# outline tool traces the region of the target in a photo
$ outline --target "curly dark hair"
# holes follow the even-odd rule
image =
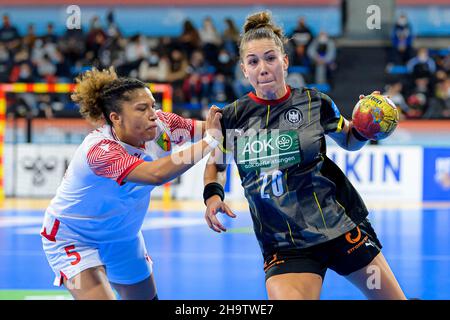
[[[77,87],[71,97],[72,100],[80,106],[80,112],[83,117],[94,124],[105,121],[112,126],[109,116],[111,112],[121,113],[121,105],[123,101],[129,101],[131,92],[136,89],[147,88],[146,84],[139,80],[130,78],[119,77],[112,66],[108,69],[98,70],[94,68],[84,73],[76,78]]]

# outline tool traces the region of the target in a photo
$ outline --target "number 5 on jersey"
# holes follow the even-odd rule
[[[270,188],[270,186],[268,186],[269,182],[269,176],[271,176],[271,187],[273,195],[277,197],[281,196],[284,192],[283,181],[283,174],[280,170],[276,170],[271,173],[263,172],[260,175],[262,179],[262,184],[261,188],[260,193],[262,199],[266,199],[270,198],[270,196],[268,192],[266,194],[266,188]],[[271,189],[267,190],[268,191]]]

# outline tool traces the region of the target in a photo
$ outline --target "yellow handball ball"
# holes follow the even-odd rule
[[[364,137],[371,140],[382,140],[392,134],[398,125],[399,119],[399,110],[391,100],[383,95],[371,94],[358,101],[358,102],[354,108],[352,116],[353,127]]]

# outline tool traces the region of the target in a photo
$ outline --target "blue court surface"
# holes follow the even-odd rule
[[[227,233],[217,234],[209,229],[203,219],[204,213],[199,205],[197,210],[181,211],[161,211],[150,209],[143,227],[147,248],[154,262],[154,272],[160,299],[232,299],[266,299],[262,256],[253,232],[250,216],[247,211],[235,211],[239,217],[235,219],[221,217],[228,229]],[[383,252],[407,297],[426,299],[450,299],[450,205],[397,209],[372,209],[369,217],[384,247]],[[44,210],[0,209],[0,299],[63,299],[70,298],[65,290],[52,287],[53,275],[42,250],[39,232]],[[363,295],[346,280],[330,270],[326,274],[321,299],[364,299]]]

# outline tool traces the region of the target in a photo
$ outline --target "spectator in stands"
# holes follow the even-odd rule
[[[0,43],[0,82],[8,82],[10,73],[11,71],[12,64],[11,63],[11,55],[9,51],[7,49],[5,44],[1,42]]]
[[[99,60],[99,53],[100,49],[105,42],[107,38],[106,32],[104,31],[102,27],[98,16],[94,16],[91,21],[90,29],[86,37],[86,51],[92,51],[94,55],[94,60]]]
[[[177,82],[182,80],[186,77],[188,73],[189,63],[187,59],[185,54],[180,50],[179,49],[175,49],[170,52],[170,69],[168,75],[168,81],[171,82]]]
[[[428,119],[444,119],[442,118],[450,119],[450,79],[447,75],[447,77],[443,79],[439,79],[436,85],[435,90],[435,96],[430,99],[429,105],[426,111],[423,116],[423,118]]]
[[[331,73],[336,67],[335,63],[336,55],[336,49],[334,41],[330,38],[326,32],[322,31],[317,38],[313,40],[308,49],[308,55],[311,60],[315,70],[315,83],[319,84],[328,83],[328,79]]]
[[[211,65],[215,65],[217,63],[217,59],[219,48],[222,44],[222,40],[212,21],[211,17],[207,17],[203,20],[203,24],[200,30],[200,37],[202,45],[202,49],[204,53],[206,61]]]
[[[408,72],[412,74],[414,78],[422,77],[431,78],[434,73],[435,73],[436,69],[436,65],[433,59],[429,55],[427,48],[420,48],[417,53],[417,55],[407,62],[407,66]]]
[[[382,94],[385,96],[389,96],[392,102],[394,102],[396,106],[400,109],[402,118],[407,117],[414,117],[414,114],[407,104],[402,93],[403,85],[401,81],[397,80],[394,80],[396,81],[393,81],[389,84],[385,86],[385,92]]]
[[[55,64],[53,63],[52,62],[47,54],[45,54],[41,59],[36,62],[37,63],[36,67],[39,78],[40,76],[40,81],[53,83],[56,82],[56,73],[57,69]]]
[[[450,47],[449,47],[447,55],[443,58],[442,64],[443,68],[444,71],[449,72],[450,70]]]
[[[35,75],[33,68],[30,63],[26,62],[27,61],[23,61],[16,65],[15,65],[10,78],[10,82],[19,82],[28,83],[37,82],[37,78]]]
[[[213,83],[212,90],[213,98],[214,102],[224,102],[232,100],[234,97],[233,95],[232,84],[234,73],[234,67],[236,63],[225,48],[222,48],[219,52],[218,56],[218,60],[216,64],[216,74]]]
[[[202,51],[197,50],[192,53],[188,69],[188,76],[185,80],[183,86],[183,91],[186,99],[189,103],[194,104],[198,104],[200,101],[202,105],[207,105],[209,102],[211,88],[211,84],[213,79],[213,74],[211,69],[207,62],[206,62]]]
[[[297,27],[293,31],[285,48],[289,58],[289,62],[291,67],[303,67],[307,71],[302,74],[308,75],[312,67],[310,58],[308,57],[307,50],[309,45],[313,39],[313,35],[309,27],[306,25],[304,17],[301,17],[298,21]],[[297,72],[290,70],[287,80],[288,84],[294,87],[303,86],[305,83],[303,75]]]
[[[413,36],[411,26],[406,15],[402,13],[397,20],[396,24],[395,24],[392,36],[392,51],[390,59],[389,59],[391,63],[404,65],[412,56],[413,46]]]
[[[46,33],[43,37],[43,40],[47,43],[55,43],[55,45],[58,41],[58,37],[55,33],[54,31],[54,27],[53,23],[50,22],[47,24]]]
[[[312,42],[314,37],[312,32],[308,26],[306,24],[305,19],[304,17],[300,17],[298,21],[297,27],[295,28],[290,36],[290,41],[292,44],[294,48],[301,46],[302,46],[304,51],[306,52],[310,43]]]
[[[27,34],[23,37],[22,42],[23,45],[30,49],[32,48],[37,38],[35,31],[34,24],[29,24],[27,30]]]
[[[124,47],[126,46],[126,42],[119,33],[115,36],[108,36],[107,40],[100,49],[99,54],[99,58],[102,66],[105,68],[112,65],[117,66],[123,65],[125,62],[125,52]]]
[[[133,37],[132,37],[126,47],[125,50],[126,61],[129,63],[135,62],[145,58],[149,56],[150,52],[149,48],[146,42],[146,37],[143,35],[137,35]]]
[[[182,47],[182,50],[187,53],[189,59],[193,51],[199,49],[201,44],[200,36],[198,31],[194,26],[192,22],[188,19],[184,21],[182,33],[178,39],[178,41]]]
[[[431,96],[430,80],[427,78],[416,78],[413,83],[412,87],[409,91],[407,102],[411,110],[408,112],[408,116],[414,118],[420,118],[425,112],[429,102],[429,99]]]
[[[185,101],[182,88],[184,79],[188,76],[189,62],[187,58],[185,53],[178,48],[174,48],[170,53],[169,57],[170,63],[167,78],[168,82],[172,83],[173,91],[173,99],[174,103],[180,103]]]
[[[107,26],[106,33],[108,37],[110,37],[114,38],[120,36],[121,34],[120,30],[118,26],[115,21],[114,13],[111,9],[107,14],[106,21],[107,19]]]
[[[306,50],[306,46],[304,45],[298,45],[293,48],[290,48],[290,50],[288,50],[289,59],[291,67],[292,66],[300,66],[305,67],[309,69],[311,66],[311,62]]]
[[[4,16],[3,14],[3,24],[1,28],[0,29],[0,42],[4,43],[9,50],[15,50],[19,47],[21,42],[20,40],[20,36],[18,32],[16,27],[11,24],[9,16],[5,14]]]
[[[170,62],[167,56],[163,55],[156,51],[152,50],[147,58],[143,59],[139,66],[138,74],[141,81],[148,82],[166,82],[169,71],[170,66]]]
[[[54,54],[51,58],[56,67],[56,75],[58,78],[58,82],[72,82],[70,68],[70,66],[64,56],[59,49],[57,49]]]
[[[120,75],[129,76],[134,77],[134,78],[138,76],[138,68],[142,61],[150,55],[150,50],[145,36],[139,34],[132,37],[125,47],[125,63],[120,66],[118,66],[117,71]]]
[[[62,52],[70,64],[77,64],[80,60],[85,59],[86,51],[86,47],[85,38],[82,29],[67,29],[59,44],[61,48]],[[73,75],[76,76],[76,74]]]
[[[223,34],[223,45],[225,49],[231,57],[233,61],[237,58],[238,54],[238,45],[240,37],[239,31],[234,22],[231,18],[226,18],[224,21],[226,26],[224,31]]]

